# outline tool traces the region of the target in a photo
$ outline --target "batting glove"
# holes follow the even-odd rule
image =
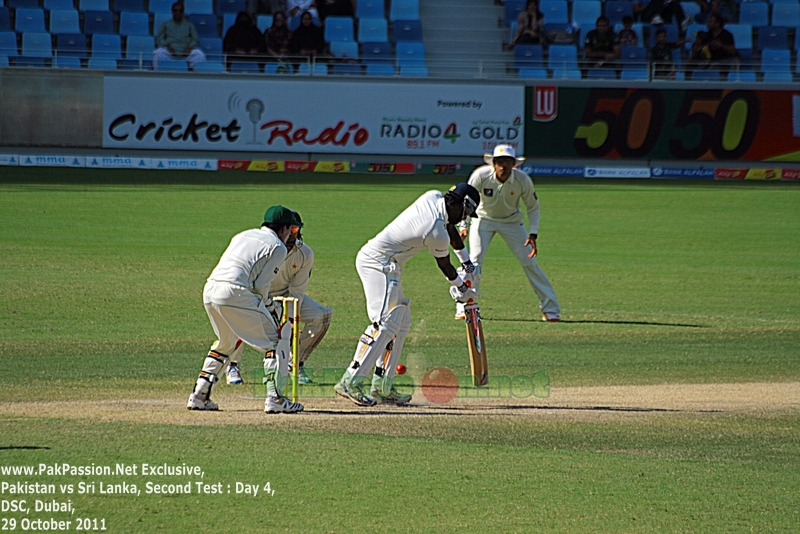
[[[466,303],[470,300],[476,301],[480,296],[479,292],[469,287],[465,283],[458,287],[452,286],[450,288],[450,294],[453,299],[458,302]]]
[[[272,316],[276,324],[280,326],[283,315],[283,307],[281,303],[277,301],[274,301],[270,296],[265,303],[266,308]]]

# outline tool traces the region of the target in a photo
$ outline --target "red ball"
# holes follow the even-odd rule
[[[406,373],[407,369],[405,365],[401,363],[396,366],[396,373],[399,375],[403,375]]]

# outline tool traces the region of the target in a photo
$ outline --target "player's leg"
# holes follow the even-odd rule
[[[405,340],[409,332],[411,324],[410,305],[410,299],[404,299],[397,308],[402,314],[399,329],[394,339],[386,346],[383,356],[378,358],[373,377],[370,392],[370,396],[374,398],[380,403],[403,405],[411,401],[412,395],[398,392],[394,385],[394,380],[396,373],[396,368],[401,356]]]
[[[521,265],[531,286],[539,299],[541,311],[548,320],[559,319],[560,307],[553,286],[544,272],[539,265],[536,257],[528,257],[532,249],[524,244],[528,237],[524,223],[509,224],[500,225],[498,232],[507,244],[514,255]]]
[[[299,383],[312,383],[304,371],[304,365],[313,351],[319,344],[328,330],[331,323],[333,310],[318,303],[306,295],[303,299],[300,309],[300,319],[302,327],[299,337],[299,353],[298,357],[299,365]]]
[[[213,388],[226,364],[229,356],[234,350],[238,342],[238,338],[220,312],[217,305],[210,303],[206,303],[205,308],[213,329],[218,339],[212,346],[204,361],[193,391],[187,404],[187,408],[195,410],[218,410],[218,405],[210,399]]]
[[[226,380],[229,385],[239,385],[243,383],[240,366],[244,347],[244,343],[239,338],[237,345],[229,356],[228,365],[225,371]]]
[[[191,51],[186,60],[190,68],[194,69],[198,63],[205,62],[206,58],[205,54],[202,49],[196,48]]]
[[[172,55],[166,47],[162,47],[156,49],[153,54],[153,65],[155,70],[158,70],[159,65],[161,61],[166,60],[172,59]]]

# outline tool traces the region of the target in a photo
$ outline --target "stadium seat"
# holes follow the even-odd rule
[[[91,58],[112,59],[121,59],[121,40],[119,35],[113,34],[96,34],[92,37],[91,44]]]
[[[720,82],[720,71],[712,69],[700,69],[692,71],[691,81],[696,82]]]
[[[331,57],[340,58],[345,58],[358,59],[359,55],[358,44],[354,42],[338,41],[334,41],[329,44]]]
[[[52,40],[51,35],[47,32],[26,32],[22,34],[22,40],[21,55],[31,57],[52,57]]]
[[[273,25],[273,15],[257,15],[257,26],[259,30],[262,34],[269,28]]]
[[[728,73],[728,82],[756,82],[757,77],[755,71],[732,71]]]
[[[605,15],[609,20],[610,24],[612,27],[619,23],[621,23],[624,16],[629,16],[633,17],[633,2],[626,0],[608,0],[605,4]]]
[[[214,14],[213,5],[213,0],[184,0],[184,9],[186,15],[203,14]]]
[[[49,30],[51,34],[76,33],[80,33],[79,14],[77,10],[73,9],[68,9],[64,10],[60,9],[52,9],[50,13]]]
[[[646,49],[635,46],[622,46],[620,53],[620,59],[624,69],[647,69],[648,61]]]
[[[42,57],[26,56],[19,56],[14,64],[18,67],[26,67],[43,68],[47,67],[46,59]]]
[[[701,8],[699,4],[692,0],[685,0],[679,3],[683,10],[686,17],[691,17],[692,19],[701,12]]]
[[[335,41],[346,42],[354,42],[354,22],[352,17],[347,17],[331,16],[326,19],[324,26],[324,38],[325,42],[330,43]]]
[[[392,65],[368,64],[366,66],[366,76],[395,76],[395,67]]]
[[[752,26],[748,24],[728,24],[724,26],[733,36],[735,45],[738,50],[753,50],[753,37]]]
[[[646,69],[624,68],[620,73],[620,80],[635,81],[645,81],[649,80],[649,71]]]
[[[394,43],[405,42],[422,42],[422,30],[421,21],[417,20],[399,20],[394,21],[392,35]]]
[[[319,76],[324,76],[329,74],[327,65],[322,63],[316,63],[312,69],[311,65],[308,63],[301,63],[298,67],[295,74],[308,76],[314,75]]]
[[[9,8],[2,6],[4,7],[0,7],[0,31],[11,31],[10,17]]]
[[[264,73],[267,74],[277,74],[278,72],[278,67],[279,67],[278,63],[266,63],[264,66]]]
[[[153,53],[155,49],[155,44],[154,37],[147,35],[133,35],[126,38],[125,53],[125,59],[152,59]]]
[[[380,64],[387,65],[392,65],[394,61],[391,44],[387,41],[377,41],[375,42],[366,42],[362,44],[362,52],[361,56],[363,64],[370,65]]]
[[[225,72],[225,69],[223,63],[219,61],[206,61],[197,64],[194,69],[195,72],[210,73],[220,73]]]
[[[10,57],[14,57],[18,56],[17,41],[16,33],[12,31],[2,31],[0,34],[0,55]]]
[[[357,19],[368,18],[385,18],[385,9],[383,0],[356,0],[356,8],[355,15]]]
[[[81,61],[78,57],[66,57],[58,56],[53,59],[52,66],[54,68],[59,68],[78,69],[82,68]]]
[[[364,73],[361,65],[356,63],[341,63],[339,64],[334,64],[332,70],[331,75],[349,76],[360,76]]]
[[[617,78],[616,71],[610,68],[607,69],[603,68],[597,68],[595,69],[589,69],[587,73],[587,79],[592,80],[616,80]]]
[[[191,22],[195,25],[199,37],[219,37],[218,19],[216,15],[212,14],[204,14],[196,13],[188,17]]]
[[[528,45],[518,45],[514,47],[514,68],[519,70],[524,69],[536,69],[543,68],[545,64],[544,59],[544,51],[541,45],[530,44]]]
[[[168,60],[162,60],[159,62],[159,66],[158,70],[164,72],[188,72],[188,63],[184,60],[166,59]]]
[[[222,31],[221,35],[224,37],[231,26],[232,27],[234,25],[238,14],[232,13],[226,13],[221,17],[223,18]]]
[[[391,0],[390,7],[390,13],[389,20],[393,22],[399,20],[420,20],[419,11],[419,0]]]
[[[402,77],[429,77],[429,71],[426,65],[402,65],[399,70],[399,75]]]
[[[772,26],[792,27],[793,28],[800,26],[800,4],[795,2],[793,3],[778,3],[772,6],[772,13],[771,18],[772,22]]]
[[[56,36],[56,52],[59,57],[67,57],[84,58],[88,57],[86,36],[79,33],[77,34],[61,34]]]
[[[788,31],[787,27],[781,26],[764,26],[757,29],[758,36],[757,40],[758,44],[758,50],[762,51],[765,49],[788,49]]]
[[[16,10],[15,17],[15,31],[19,33],[28,32],[45,32],[44,11],[40,8],[20,8]]]
[[[87,35],[100,34],[110,34],[114,33],[113,20],[113,12],[107,11],[88,11],[84,13],[84,29],[83,33]]]
[[[87,68],[93,70],[117,70],[118,66],[116,59],[104,58],[90,58],[87,63]]]
[[[561,23],[565,24],[569,23],[568,8],[567,0],[541,0],[539,8],[544,15],[544,20],[550,23]]]
[[[6,67],[10,66],[9,60],[8,56],[0,55],[0,67]]]
[[[506,26],[511,26],[511,24],[516,22],[518,18],[520,12],[524,11],[526,6],[526,0],[506,0],[504,8],[504,21]]]
[[[388,24],[386,18],[362,18],[358,20],[358,41],[362,43],[367,42],[381,42],[388,41]]]
[[[783,71],[772,71],[764,73],[763,78],[764,83],[793,83],[793,76],[791,72]]]
[[[200,46],[209,61],[222,61],[223,57],[223,42],[222,38],[216,37],[199,37]]]
[[[148,0],[148,12],[152,14],[161,13],[166,13],[171,14],[171,7],[175,0]]]
[[[119,63],[118,69],[123,70],[132,70],[141,71],[143,70],[148,71],[153,69],[153,64],[152,59],[147,59],[143,58],[139,59],[124,59]]]
[[[666,39],[668,43],[676,43],[679,39],[679,32],[677,26],[674,24],[665,24],[658,27],[658,29],[662,29],[666,30],[667,34],[667,39]],[[656,32],[651,26],[650,31],[649,44],[649,48],[651,48],[655,45],[657,41],[656,36]]]
[[[687,51],[691,49],[692,44],[696,38],[699,32],[705,32],[708,30],[707,25],[703,24],[693,23],[688,26],[686,30],[686,35],[688,39],[689,37],[689,42],[685,43],[683,47]]]
[[[581,71],[576,68],[570,69],[554,69],[552,75],[552,79],[557,80],[557,79],[564,80],[579,80],[582,78]]]
[[[244,73],[249,74],[256,74],[260,73],[259,65],[255,62],[239,61],[235,61],[230,63],[229,72],[234,73],[240,74]],[[183,65],[186,65],[185,61]]]
[[[590,29],[594,28],[597,19],[602,13],[602,3],[598,0],[580,0],[572,3],[572,22],[583,29]]]
[[[151,35],[149,27],[149,14],[144,12],[121,12],[119,19],[119,34],[123,36],[142,36]]]
[[[563,70],[578,69],[577,50],[574,45],[551,45],[549,49],[548,64],[548,69],[552,71],[555,70]]]
[[[9,9],[30,8],[38,8],[40,4],[39,5],[39,0],[7,0],[6,5]]]
[[[115,13],[130,12],[138,13],[145,12],[144,7],[144,0],[114,0],[113,5]]]
[[[396,44],[395,53],[397,64],[400,67],[407,65],[425,65],[425,50],[423,42],[401,42]]]
[[[60,10],[74,10],[75,8],[74,4],[72,0],[44,0],[43,7],[45,11]]]
[[[547,79],[548,75],[547,70],[543,68],[521,68],[518,73],[518,77],[524,79]]]
[[[109,0],[79,0],[79,9],[81,12],[90,11],[109,11]]]
[[[217,13],[221,15],[223,14],[230,13],[237,14],[242,11],[246,11],[247,7],[247,3],[246,0],[217,0]]]
[[[752,27],[769,26],[769,18],[768,14],[769,8],[769,4],[762,2],[741,2],[739,10],[739,24],[747,24]]]
[[[766,49],[762,51],[760,71],[763,73],[776,72],[790,72],[790,60],[791,52],[787,49],[780,50]]]

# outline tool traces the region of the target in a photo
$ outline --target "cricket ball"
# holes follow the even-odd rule
[[[405,365],[401,363],[396,366],[396,373],[399,375],[403,375],[406,373],[407,369]]]
[[[422,380],[422,392],[425,398],[430,402],[434,404],[446,404],[455,398],[458,393],[459,386],[457,377],[452,370],[442,367],[437,367],[428,371],[424,376]]]

